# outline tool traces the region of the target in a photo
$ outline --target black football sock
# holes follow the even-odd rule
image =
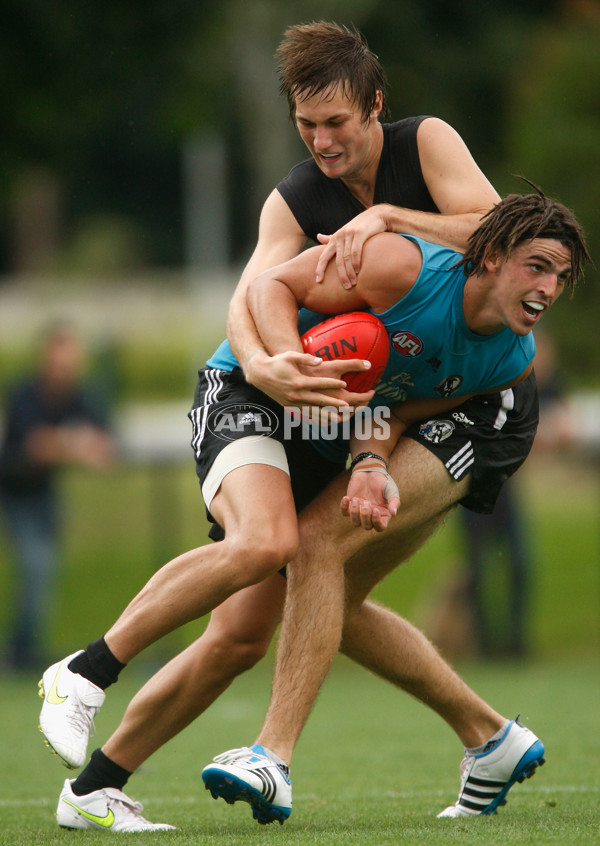
[[[71,784],[71,788],[76,795],[80,796],[104,788],[111,787],[122,790],[132,773],[117,764],[109,758],[98,748],[92,754],[87,766]]]
[[[89,644],[85,651],[75,656],[68,665],[68,669],[83,676],[104,690],[118,680],[119,673],[126,665],[117,660],[103,638]]]

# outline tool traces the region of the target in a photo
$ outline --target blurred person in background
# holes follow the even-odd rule
[[[3,438],[0,454],[0,503],[6,531],[14,553],[16,580],[6,659],[8,666],[15,671],[25,671],[37,666],[45,658],[46,623],[53,600],[53,587],[58,569],[61,520],[57,478],[61,467],[77,465],[95,470],[104,470],[112,464],[116,451],[102,405],[82,383],[87,355],[81,336],[73,326],[61,322],[46,329],[36,370],[14,386],[5,401]]]
[[[464,587],[465,599],[472,627],[473,649],[478,656],[486,658],[523,658],[528,650],[527,619],[530,600],[531,560],[530,534],[518,490],[518,482],[511,478],[502,488],[493,512],[489,514],[462,511],[460,515],[465,543],[466,574]],[[493,585],[487,584],[495,576]]]

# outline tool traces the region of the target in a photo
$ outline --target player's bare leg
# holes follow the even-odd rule
[[[223,753],[204,769],[201,777],[214,798],[222,797],[231,803],[241,799],[248,802],[258,822],[285,821],[291,813],[292,801],[289,763],[296,742],[339,645],[343,630],[346,653],[388,678],[433,708],[453,727],[465,745],[458,800],[437,815],[445,818],[495,813],[513,784],[531,776],[544,760],[544,745],[527,727],[505,719],[470,690],[418,630],[373,603],[362,601],[374,585],[398,563],[396,541],[403,547],[402,508],[384,535],[361,543],[337,526],[331,535],[321,529],[316,500],[303,515],[300,551],[288,569],[288,594],[280,639],[272,696],[267,717],[255,745]],[[428,483],[425,490],[427,503],[420,506],[421,523],[406,530],[404,553],[409,554],[439,525],[456,500],[466,494],[466,482],[434,489],[451,493],[436,513],[426,489],[434,480],[422,472],[429,461],[416,443],[398,450],[403,460],[413,452],[413,462],[403,466],[421,467],[420,479]],[[404,506],[410,505],[405,484],[399,487]],[[392,463],[392,473],[398,480],[398,463]],[[418,484],[413,492],[418,497]]]
[[[118,728],[103,746],[102,750],[111,760],[132,773],[152,754],[208,708],[238,675],[256,664],[265,654],[281,617],[286,587],[285,579],[277,572],[259,584],[243,589],[228,599],[214,610],[206,630],[201,637],[157,672],[141,689],[131,701]]]
[[[114,761],[131,772],[138,768],[149,756],[201,714],[229,685],[237,675],[251,667],[264,656],[281,615],[285,593],[285,580],[277,573],[260,584],[241,590],[213,611],[207,630],[200,638],[172,660],[145,684],[129,705],[120,725],[101,750]],[[408,622],[389,610],[370,601],[358,602],[358,594],[370,591],[361,577],[365,572],[374,573],[370,548],[352,560],[348,577],[354,586],[352,603],[347,607],[341,651],[370,670],[407,691],[440,713],[455,729],[465,744],[476,743],[471,732],[485,730],[473,717],[472,699],[480,703],[479,710],[485,712],[485,706],[454,673],[448,678],[450,669],[423,634]],[[390,552],[393,565],[409,558],[422,542],[422,531],[401,542],[397,537]],[[431,672],[423,674],[423,666],[431,667]],[[384,551],[377,549],[377,559]]]
[[[259,582],[285,565],[294,555],[298,538],[297,519],[288,477],[282,470],[266,465],[252,464],[237,468],[225,477],[211,504],[211,512],[220,524],[226,527],[226,537],[223,541],[197,548],[177,557],[159,570],[127,607],[104,637],[114,657],[125,664],[150,644],[189,621],[202,617],[240,589]]]
[[[362,636],[360,617],[356,612],[363,598],[378,581],[399,564],[398,548],[403,549],[403,559],[419,548],[439,525],[452,507],[467,491],[467,480],[458,483],[451,479],[441,462],[412,440],[403,440],[394,453],[389,470],[398,482],[402,503],[398,514],[383,535],[357,530],[340,516],[335,523],[324,526],[321,517],[321,497],[314,501],[304,512],[299,554],[288,568],[288,594],[279,641],[271,701],[264,724],[257,741],[289,763],[296,742],[341,642],[345,607],[346,587],[343,560],[348,561],[350,607],[353,611],[346,634],[346,647],[352,650],[352,645],[368,664],[380,662],[384,640],[378,639],[375,653],[358,652],[357,641],[370,639]],[[505,720],[472,693],[416,629],[401,626],[396,633],[402,637],[410,636],[409,643],[399,643],[399,654],[385,668],[385,674],[395,674],[421,698],[447,719],[465,743],[492,735]],[[363,612],[369,626],[380,619],[389,629],[390,621],[371,607]],[[345,481],[333,484],[342,498]],[[460,707],[468,704],[468,717],[460,716]],[[459,695],[459,707],[451,706],[453,695]],[[449,693],[443,693],[443,683],[449,684]],[[410,478],[405,472],[410,467]]]
[[[483,743],[497,731],[504,721],[502,717],[474,692],[447,663],[424,634],[409,622],[390,610],[367,600],[356,607],[347,607],[341,649],[344,654],[413,696],[440,715],[456,733],[465,747],[474,747]]]
[[[205,634],[152,678],[133,699],[121,725],[103,748],[106,754],[129,771],[133,771],[153,752],[206,709],[238,674],[257,661],[266,651],[270,635],[279,621],[285,588],[284,579],[277,573],[266,582],[241,591],[215,609]],[[491,711],[452,671],[421,632],[393,612],[369,601],[360,602],[359,597],[367,594],[373,585],[398,564],[410,558],[445,517],[434,515],[428,525],[415,531],[405,511],[406,524],[402,533],[396,531],[387,551],[385,547],[390,535],[370,533],[370,543],[347,564],[348,577],[352,585],[352,601],[347,608],[342,651],[375,673],[404,689],[434,709],[451,724],[466,745],[487,731]],[[339,490],[319,510],[318,521],[329,527],[337,512]],[[172,718],[170,704],[177,700],[177,723]],[[429,461],[429,453],[415,445],[425,461]],[[435,511],[437,500],[429,493],[430,508]],[[310,529],[312,539],[322,530],[318,526]],[[367,538],[366,533],[351,533],[360,539]],[[308,527],[305,516],[299,525]],[[381,561],[381,571],[373,564]]]
[[[198,548],[176,558],[161,569],[130,604],[103,639],[108,648],[102,660],[112,662],[109,673],[118,675],[119,668],[157,639],[185,623],[204,615],[240,589],[260,582],[280,569],[294,554],[297,547],[298,525],[289,477],[282,470],[264,464],[254,464],[236,468],[226,475],[211,505],[213,515],[226,529],[226,538],[221,542]],[[96,683],[74,665],[88,654],[81,651],[46,669],[40,684],[40,693],[44,700],[40,716],[40,728],[48,744],[70,768],[80,767],[85,761],[88,741],[94,718],[105,697],[100,678]],[[59,698],[54,692],[58,686],[62,692]]]

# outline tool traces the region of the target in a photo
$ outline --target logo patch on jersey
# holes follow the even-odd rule
[[[420,338],[414,334],[408,331],[396,331],[391,336],[391,340],[393,348],[404,356],[415,357],[419,355],[424,350],[424,345]]]
[[[466,426],[473,426],[475,421],[470,420],[463,412],[452,412],[452,418],[456,421]]]
[[[398,402],[402,402],[406,400],[407,396],[407,392],[404,386],[413,387],[414,385],[413,377],[409,371],[404,371],[394,375],[390,378],[379,383],[377,387],[377,396]]]
[[[419,435],[430,442],[435,443],[440,443],[449,437],[455,431],[455,425],[449,420],[430,420],[420,426]]]
[[[456,392],[463,382],[463,376],[456,374],[445,378],[439,385],[435,386],[435,390],[441,397],[446,398],[450,397]]]

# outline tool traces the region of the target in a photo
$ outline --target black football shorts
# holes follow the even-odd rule
[[[456,408],[437,417],[412,425],[404,434],[426,447],[443,462],[451,476],[459,482],[467,473],[471,474],[470,493],[460,502],[471,511],[491,514],[502,485],[523,463],[530,451],[537,429],[539,413],[537,388],[534,371],[525,380],[513,388],[493,394],[475,396]]]
[[[334,478],[345,469],[346,463],[328,461],[314,447],[310,439],[305,438],[301,427],[288,428],[288,437],[284,437],[284,409],[272,399],[246,382],[240,368],[236,367],[231,372],[212,368],[200,369],[193,406],[188,415],[192,423],[192,445],[196,461],[196,471],[202,488],[215,461],[228,444],[241,439],[273,439],[283,444],[297,513],[310,502]],[[209,533],[213,540],[222,539],[224,535],[207,507],[207,518],[214,524]],[[245,443],[239,446],[245,450]]]

